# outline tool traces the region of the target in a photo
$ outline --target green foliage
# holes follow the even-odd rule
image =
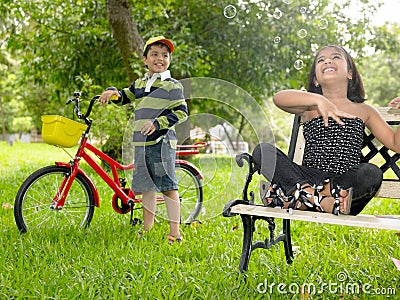
[[[23,23],[16,27],[14,33],[9,39],[8,46],[11,51],[24,51],[24,70],[26,76],[40,86],[45,86],[49,82],[56,84],[59,88],[71,86],[77,75],[89,74],[101,83],[107,80],[112,82],[119,73],[110,73],[110,70],[118,69],[120,60],[118,50],[116,49],[107,25],[104,5],[97,1],[89,1],[81,2],[60,0],[48,2],[42,1],[18,2],[10,7],[10,18],[23,20]],[[117,77],[119,81],[122,77]]]
[[[34,127],[32,123],[32,118],[30,117],[17,117],[19,118],[15,118],[12,123],[12,131],[10,132],[30,132]]]
[[[378,54],[366,60],[362,67],[364,82],[367,87],[367,98],[380,106],[387,106],[390,100],[400,95],[400,84],[397,78],[400,76],[399,70],[400,66],[399,60],[400,56],[396,54],[388,56],[387,54]]]
[[[2,128],[4,128],[6,132],[3,133],[13,133],[28,132],[35,127],[32,120],[32,113],[27,108],[26,104],[21,101],[21,96],[19,93],[18,89],[15,89],[15,82],[17,81],[20,74],[20,70],[18,64],[4,51],[0,51],[2,55],[0,62],[0,112]]]
[[[233,1],[228,4],[222,1],[178,1],[164,0],[155,2],[148,0],[140,1],[130,0],[133,17],[143,38],[162,34],[172,39],[177,45],[170,68],[174,77],[180,79],[191,77],[211,77],[225,80],[246,90],[261,104],[277,91],[286,88],[303,88],[314,51],[326,44],[341,44],[351,50],[358,63],[362,63],[367,53],[367,45],[375,50],[393,54],[398,52],[398,28],[386,25],[378,28],[371,27],[370,20],[379,5],[372,1],[354,1],[362,14],[358,20],[344,12],[352,1],[337,4],[327,0],[303,2],[299,0],[281,1]],[[35,127],[40,128],[40,114],[69,114],[69,109],[64,107],[65,100],[76,90],[82,90],[87,98],[109,86],[124,87],[130,85],[107,20],[105,3],[96,1],[5,1],[6,5],[0,9],[0,39],[16,60],[21,62],[14,82],[0,85],[9,87],[24,102]],[[237,116],[237,112],[214,101],[189,100],[189,108],[194,112],[204,111],[222,117],[246,135],[250,132],[249,124]],[[107,127],[97,130],[109,136],[120,129],[113,126],[115,116],[101,115]],[[137,76],[142,76],[145,71],[140,56],[130,61]],[[367,72],[372,82],[379,82],[372,72]],[[3,49],[0,53],[0,61],[4,61],[6,56]],[[372,84],[372,89],[366,84],[367,94],[377,86]],[[119,115],[129,118],[130,114],[123,111]],[[103,142],[103,136],[97,136]]]
[[[105,81],[114,82],[123,80],[124,74],[109,71],[119,68],[120,59],[118,51],[115,47],[106,21],[104,8],[102,4],[96,1],[53,1],[49,2],[37,1],[22,2],[17,0],[7,4],[7,10],[2,11],[5,21],[1,35],[13,56],[22,62],[18,69],[18,77],[5,86],[18,94],[18,99],[25,104],[36,128],[41,129],[40,116],[44,114],[59,114],[71,117],[63,104],[74,90],[79,90],[88,85],[80,80],[90,74],[96,84],[102,85]]]
[[[398,79],[400,75],[400,65],[399,61],[400,57],[400,29],[399,25],[393,24],[386,24],[380,28],[376,28],[375,36],[371,40],[371,46],[375,47],[377,53],[368,57],[364,60],[361,68],[368,99],[381,106],[386,106],[390,100],[400,95],[400,83]]]
[[[284,88],[292,88],[299,89],[305,86],[307,74],[312,62],[314,51],[327,44],[341,44],[351,48],[356,56],[362,56],[367,40],[366,32],[370,32],[372,28],[367,21],[367,16],[376,8],[373,3],[361,4],[366,10],[364,18],[356,21],[342,12],[348,7],[349,1],[340,5],[329,5],[329,1],[312,1],[309,5],[298,1],[283,1],[267,2],[260,1],[230,2],[237,11],[227,18],[225,9],[229,6],[223,2],[201,1],[177,1],[174,11],[170,9],[170,2],[164,1],[163,13],[153,11],[153,17],[149,19],[153,23],[157,19],[158,28],[162,28],[172,19],[183,23],[184,45],[199,45],[204,52],[200,53],[200,64],[193,75],[222,79],[241,87],[252,95],[259,103],[263,103],[267,97]],[[240,130],[240,134],[247,137],[251,143],[258,142],[249,136],[250,131],[249,120],[243,120],[236,110],[214,99],[190,99],[189,103],[192,113],[204,112],[221,117]],[[243,106],[243,99],[238,99],[236,107]],[[224,95],[220,95],[220,100],[224,100]],[[182,19],[179,15],[188,16]]]

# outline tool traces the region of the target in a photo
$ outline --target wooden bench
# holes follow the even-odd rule
[[[289,211],[285,209],[266,207],[262,205],[255,204],[255,193],[248,190],[254,174],[259,173],[259,169],[255,166],[251,155],[247,153],[241,153],[236,156],[236,161],[241,168],[246,161],[248,166],[248,172],[242,194],[243,199],[238,199],[227,202],[223,210],[223,216],[228,217],[240,215],[243,223],[243,241],[241,258],[239,266],[240,271],[247,271],[252,251],[259,248],[268,249],[279,242],[283,242],[287,264],[293,263],[293,256],[290,228],[290,220],[313,222],[389,230],[400,230],[400,216],[390,215],[375,216],[371,215],[361,215],[356,216],[342,215],[296,210]],[[379,166],[384,173],[384,180],[380,190],[374,198],[381,198],[400,199],[400,169],[397,164],[400,154],[394,153],[379,143],[371,133],[366,130],[364,137],[362,162],[373,162]],[[301,164],[304,148],[304,139],[300,122],[300,116],[295,116],[292,129],[288,155],[293,161]],[[400,124],[400,110],[383,107],[378,109],[382,116],[390,125],[395,126]],[[258,220],[268,221],[269,236],[263,241],[253,241],[253,234],[255,230],[255,223]],[[275,236],[275,217],[283,220],[281,233]],[[395,174],[390,177],[397,177],[391,180],[387,175],[389,170]]]

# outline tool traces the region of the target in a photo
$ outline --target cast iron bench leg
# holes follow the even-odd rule
[[[241,259],[240,261],[239,268],[240,272],[247,271],[251,253],[252,240],[254,229],[254,221],[252,217],[253,216],[245,215],[241,215],[241,217],[243,225],[243,242]]]
[[[253,247],[258,248],[263,248],[267,249],[278,243],[280,241],[284,241],[284,246],[286,261],[290,265],[293,261],[293,254],[291,241],[290,230],[290,220],[286,219],[283,220],[283,233],[276,238],[271,237],[271,240],[264,242],[258,242],[257,245],[253,244],[253,236],[255,229],[255,223],[258,218],[254,216],[241,214],[241,217],[243,225],[243,241],[241,258],[239,266],[239,270],[242,272],[247,271],[251,254],[253,250]]]
[[[293,253],[291,239],[290,224],[290,220],[288,219],[284,219],[283,222],[283,233],[285,236],[284,245],[286,260],[287,263],[290,264],[293,262]]]

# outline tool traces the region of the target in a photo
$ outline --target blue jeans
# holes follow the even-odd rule
[[[173,190],[178,190],[178,186],[175,169],[176,150],[171,147],[169,142],[167,139],[163,139],[155,145],[147,146],[136,146],[134,154],[134,169],[132,181],[132,190],[136,193],[141,192],[154,191],[161,192]]]
[[[294,163],[287,155],[273,145],[266,143],[262,143],[255,147],[252,155],[255,165],[260,168],[261,174],[271,182],[279,185],[287,196],[295,191],[297,183],[303,184],[318,185],[322,183],[325,179],[329,179],[332,187],[340,186],[343,189],[353,188],[353,198],[350,214],[355,215],[359,214],[378,191],[381,185],[383,177],[383,173],[381,169],[370,163],[361,163],[352,167],[344,173],[340,174],[326,172],[316,169]]]

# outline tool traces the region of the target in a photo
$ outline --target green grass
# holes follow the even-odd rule
[[[181,226],[185,241],[180,245],[168,245],[165,236],[168,231],[168,224],[161,220],[155,228],[141,239],[136,238],[138,227],[129,226],[129,215],[120,215],[114,212],[110,204],[112,194],[96,175],[83,166],[100,190],[101,206],[97,208],[90,228],[85,230],[58,231],[51,229],[20,235],[15,225],[12,208],[8,208],[7,204],[12,204],[20,184],[34,170],[58,160],[69,160],[67,156],[59,149],[42,144],[25,144],[17,143],[10,147],[0,141],[1,164],[0,213],[0,299],[222,299],[339,299],[343,293],[344,299],[367,299],[400,298],[400,273],[389,258],[400,258],[400,238],[397,232],[300,222],[292,222],[292,238],[296,251],[295,260],[290,266],[285,263],[283,248],[280,244],[269,250],[257,250],[252,253],[248,272],[244,276],[238,272],[242,238],[242,227],[240,217],[226,218],[220,216],[226,201],[240,197],[246,170],[237,167],[231,158],[202,155],[191,160],[205,175],[205,198],[204,209],[200,217],[202,224],[195,226]],[[400,202],[386,199],[373,201],[367,208],[366,213],[400,214]],[[267,224],[258,221],[254,239],[263,239],[267,237]],[[308,295],[299,288],[303,285],[317,288],[315,292]],[[380,293],[385,295],[373,295],[373,289]],[[278,219],[278,233],[282,223]]]

